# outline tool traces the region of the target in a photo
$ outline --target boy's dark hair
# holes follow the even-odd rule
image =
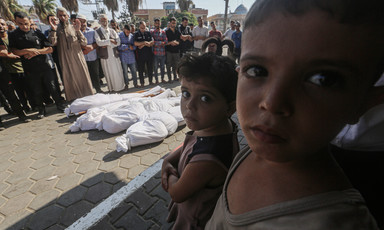
[[[190,26],[191,26],[195,25],[192,23],[187,24]]]
[[[17,11],[19,12],[15,12],[13,15],[16,21],[16,18],[22,18],[20,19],[29,18],[27,14],[25,12]]]
[[[129,30],[131,30],[130,25],[126,24],[125,26],[124,24],[124,29],[131,31]]]
[[[71,14],[70,17],[70,19],[76,19],[77,18],[77,14]]]
[[[187,21],[189,20],[187,17],[183,16],[182,19],[182,21],[188,20]]]
[[[154,22],[159,21],[161,20],[158,18],[154,18]]]
[[[116,23],[116,22],[113,18],[112,20],[111,18],[110,23]]]
[[[236,97],[237,79],[236,65],[235,61],[228,57],[220,56],[211,53],[207,53],[200,56],[191,55],[191,54],[184,55],[181,59],[177,68],[177,72],[181,78],[183,78],[189,81],[195,81],[199,79],[205,79],[209,80],[213,87],[219,90],[226,99],[228,103],[235,101]]]
[[[251,7],[245,19],[244,26],[244,30],[245,30],[253,25],[256,25],[262,22],[274,12],[280,12],[284,14],[291,14],[299,16],[311,10],[316,9],[326,12],[331,16],[337,19],[339,22],[349,24],[362,24],[366,23],[378,25],[384,25],[384,15],[383,11],[384,7],[384,1],[382,0],[321,0],[257,0]]]
[[[177,21],[175,17],[171,17],[170,20],[170,22],[175,21]]]

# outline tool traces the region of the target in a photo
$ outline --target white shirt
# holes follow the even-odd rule
[[[200,36],[206,36],[204,37],[208,38],[208,29],[207,27],[203,25],[203,27],[198,27],[200,26],[194,27],[194,28],[192,32],[193,37]],[[201,49],[202,45],[204,41],[205,40],[195,40],[194,43],[194,47],[200,49]]]
[[[231,28],[229,28],[224,34],[225,39],[229,39],[230,41],[232,38],[232,34],[237,30],[231,30]]]

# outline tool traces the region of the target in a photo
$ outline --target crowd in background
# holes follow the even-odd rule
[[[105,93],[101,88],[104,78],[109,92],[119,92],[128,89],[130,79],[134,88],[143,88],[147,78],[149,85],[178,81],[177,66],[181,57],[187,53],[194,53],[215,52],[221,55],[222,45],[227,44],[229,48],[229,54],[238,60],[241,52],[241,34],[239,22],[231,21],[229,29],[223,33],[217,29],[214,22],[210,23],[211,31],[204,24],[204,20],[199,16],[197,26],[188,23],[188,18],[183,17],[180,26],[175,18],[171,18],[166,28],[160,28],[160,19],[155,19],[153,28],[148,28],[146,22],[140,21],[138,29],[134,24],[128,25],[123,25],[121,31],[119,24],[114,20],[109,21],[107,15],[100,15],[98,22],[100,26],[92,28],[86,17],[80,14],[70,16],[64,8],[58,7],[56,15],[48,15],[47,19],[50,25],[50,29],[43,32],[38,29],[35,22],[24,12],[18,12],[14,13],[15,23],[0,18],[1,77],[0,103],[8,113],[17,115],[22,123],[31,121],[25,114],[33,111],[38,113],[37,118],[42,119],[46,114],[45,106],[55,105],[59,111],[64,111],[66,105],[76,99],[96,93]],[[0,121],[0,127],[4,130],[4,126]]]

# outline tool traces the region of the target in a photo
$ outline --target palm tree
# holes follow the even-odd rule
[[[25,12],[25,10],[21,5],[20,6],[16,0],[8,0],[7,3],[8,1],[8,6],[10,11],[13,13],[18,11],[22,11]]]
[[[126,0],[126,3],[128,7],[128,10],[130,14],[131,16],[133,11],[134,12],[138,11],[139,5],[143,4],[142,3],[142,0]]]
[[[8,1],[6,0],[0,0],[0,15],[2,15],[2,18],[3,16],[5,20],[13,20],[13,15],[8,5]]]
[[[181,11],[181,12],[188,11],[189,7],[193,4],[193,1],[191,0],[177,0],[177,4],[178,4]]]
[[[103,0],[104,5],[106,6],[108,10],[112,12],[112,18],[115,19],[114,12],[117,12],[119,10],[119,6],[117,0]]]
[[[55,2],[55,0],[32,0],[32,3],[34,5],[30,8],[29,13],[35,12],[41,21],[45,23],[49,23],[47,20],[47,16],[50,14],[55,14],[55,10],[57,6]]]
[[[64,8],[67,9],[70,13],[71,15],[72,13],[73,12],[78,12],[79,8],[78,5],[78,1],[76,0],[60,0],[61,3]]]

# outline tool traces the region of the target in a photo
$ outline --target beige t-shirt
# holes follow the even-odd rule
[[[253,229],[268,230],[274,230],[278,229],[291,230],[303,229],[310,230],[345,230],[358,229],[365,230],[378,229],[376,222],[369,212],[361,195],[356,189],[349,189],[342,191],[329,192],[310,196],[295,200],[283,202],[259,209],[237,215],[231,214],[228,207],[227,196],[227,189],[229,181],[234,172],[241,163],[251,152],[250,148],[246,146],[236,157],[225,182],[222,194],[218,200],[213,215],[206,225],[205,229],[210,230],[241,230]]]

